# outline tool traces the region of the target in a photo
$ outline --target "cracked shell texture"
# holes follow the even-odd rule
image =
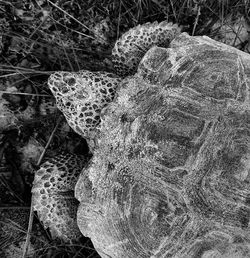
[[[136,73],[138,65],[144,55],[152,46],[156,45],[160,47],[168,47],[170,43],[174,38],[180,34],[181,29],[178,25],[164,21],[160,23],[156,22],[152,23],[146,23],[135,27],[124,33],[120,39],[116,42],[114,47],[112,51],[112,58],[113,64],[117,74],[123,77]]]
[[[55,157],[51,158],[43,163],[38,171],[36,172],[33,184],[32,193],[34,211],[37,211],[39,219],[43,222],[44,227],[49,229],[53,238],[60,238],[66,241],[74,240],[80,237],[81,235],[76,222],[77,205],[78,203],[74,196],[74,188],[79,175],[86,162],[85,158],[72,154],[60,154]]]
[[[76,196],[80,203],[77,218],[79,228],[84,235],[90,237],[96,249],[103,258],[153,258],[173,258],[250,257],[250,173],[250,114],[249,97],[250,55],[204,37],[191,37],[184,33],[175,39],[168,49],[155,47],[149,50],[141,62],[138,72],[135,76],[124,80],[119,88],[114,102],[106,109],[100,134],[99,143],[91,163],[80,177],[75,188]]]
[[[78,72],[56,72],[49,77],[48,82],[49,87],[56,99],[57,107],[61,110],[70,126],[75,132],[86,138],[94,138],[100,122],[100,117],[102,109],[109,103],[112,101],[115,95],[116,89],[121,79],[112,73],[102,72],[92,72],[83,70]]]

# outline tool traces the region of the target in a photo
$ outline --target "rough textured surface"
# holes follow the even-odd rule
[[[118,89],[114,102],[106,109],[101,128],[99,143],[91,162],[81,175],[75,189],[77,199],[80,201],[77,217],[79,228],[84,235],[90,237],[96,249],[102,257],[123,258],[169,257],[173,258],[250,257],[250,232],[249,228],[250,210],[250,177],[249,173],[250,161],[250,112],[249,97],[250,59],[249,55],[205,37],[190,37],[184,32],[172,42],[169,49],[154,47],[148,51],[140,64],[138,72],[134,77],[124,80]]]
[[[84,70],[77,72],[56,72],[49,77],[48,84],[56,99],[58,108],[62,111],[71,128],[76,132],[88,140],[89,146],[92,150],[95,148],[97,138],[100,127],[101,115],[104,109],[115,97],[116,90],[123,78],[117,76],[124,76],[131,72],[135,73],[139,62],[148,49],[153,45],[168,46],[170,41],[178,34],[180,30],[177,25],[171,23],[163,22],[159,24],[155,23],[151,24],[148,23],[129,30],[116,44],[113,51],[113,61],[118,75],[105,72],[92,72]],[[34,183],[33,193],[34,206],[38,213],[41,221],[44,223],[45,227],[49,227],[54,237],[60,237],[66,240],[76,238],[79,231],[75,223],[76,211],[76,204],[73,197],[67,198],[62,191],[74,191],[74,187],[76,180],[75,174],[78,174],[83,163],[78,160],[76,164],[71,164],[71,158],[61,156],[59,159],[49,161],[42,165],[41,169],[37,172]],[[71,175],[71,168],[75,165],[77,166]],[[65,180],[69,180],[70,184],[69,186]],[[66,167],[70,165],[70,170]],[[63,177],[65,179],[59,180]]]
[[[78,72],[57,72],[51,75],[48,81],[48,84],[57,101],[57,106],[63,113],[72,129],[83,137],[89,138],[93,138],[97,127],[100,122],[100,118],[101,110],[109,103],[113,100],[117,86],[121,79],[112,73],[102,72],[92,72],[83,70]]]
[[[74,240],[81,236],[76,223],[76,219],[77,201],[74,197],[74,187],[82,168],[86,163],[86,159],[72,154],[59,154],[59,155],[44,162],[36,173],[33,185],[32,194],[34,210],[37,211],[39,218],[43,223],[45,228],[49,228],[53,238],[60,238],[66,241]]]
[[[168,47],[170,43],[174,38],[180,34],[181,29],[176,24],[168,23],[166,20],[160,23],[156,22],[152,23],[148,23],[134,27],[127,32],[123,34],[121,38],[117,41],[112,51],[112,60],[117,74],[123,77],[125,76],[134,74],[137,70],[138,65],[144,55],[152,46],[156,45],[160,47]]]

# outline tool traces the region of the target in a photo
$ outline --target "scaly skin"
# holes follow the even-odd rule
[[[36,210],[40,219],[43,223],[45,228],[49,228],[53,238],[59,237],[66,241],[70,241],[72,239],[77,239],[81,234],[75,222],[76,220],[77,202],[74,196],[73,190],[81,170],[88,160],[86,158],[66,153],[68,154],[60,154],[44,162],[36,173],[33,184],[32,193],[34,211]]]
[[[64,72],[57,72],[51,75],[48,81],[48,84],[57,101],[57,106],[63,113],[67,121],[73,130],[80,135],[88,139],[94,139],[96,130],[100,122],[100,118],[101,110],[114,99],[116,89],[121,80],[117,75],[105,72],[92,72],[83,70],[76,73]]]
[[[180,34],[181,28],[174,24],[164,21],[160,23],[156,22],[152,23],[148,23],[134,27],[127,32],[123,34],[121,38],[117,41],[112,51],[112,59],[116,72],[119,76],[124,77],[129,75],[133,75],[137,70],[137,68],[142,58],[145,54],[152,46],[157,45],[157,46],[167,48],[172,40]]]

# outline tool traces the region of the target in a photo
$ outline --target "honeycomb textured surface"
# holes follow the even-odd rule
[[[111,73],[103,72],[92,72],[83,70],[78,72],[56,72],[49,77],[48,84],[56,99],[57,106],[63,113],[67,121],[73,130],[82,136],[87,138],[91,138],[100,122],[100,115],[103,108],[112,101],[115,95],[116,89],[121,79],[117,76]]]
[[[170,42],[177,36],[181,33],[181,29],[178,25],[164,21],[160,23],[156,22],[143,24],[135,27],[124,33],[120,39],[116,43],[112,51],[112,61],[117,74],[122,77],[129,75],[134,74],[137,70],[138,65],[145,54],[152,46],[156,45],[160,47],[169,47]]]
[[[43,223],[45,228],[49,228],[50,231],[53,238],[60,238],[69,241],[77,238],[81,235],[77,226],[76,221],[77,201],[74,197],[74,187],[77,181],[79,175],[86,161],[83,157],[71,154],[62,153],[44,162],[36,173],[33,185],[32,194],[34,211],[37,211],[39,218]]]

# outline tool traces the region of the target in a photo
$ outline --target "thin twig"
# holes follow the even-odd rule
[[[45,154],[52,140],[57,129],[61,122],[62,118],[62,116],[60,116],[57,121],[57,123],[54,129],[51,134],[49,139],[41,155],[40,156],[40,157],[37,163],[37,166],[41,166],[40,165]]]
[[[30,243],[30,239],[32,228],[34,216],[33,204],[33,200],[31,200],[31,205],[30,210],[29,221],[28,228],[27,232],[26,239],[23,252],[22,257],[23,258],[25,258],[28,252],[29,245]]]
[[[9,209],[7,210],[16,209],[21,209],[19,210],[23,209],[27,209],[27,210],[31,208],[28,206],[20,206],[22,207],[18,206],[13,206],[3,207],[4,206],[0,207],[0,211],[1,210]]]
[[[198,23],[199,18],[201,14],[200,9],[201,8],[200,5],[198,7],[197,14],[194,25],[192,32],[192,35],[193,37]]]
[[[81,69],[78,61],[77,55],[74,48],[72,46],[72,50],[75,60],[76,63],[78,68],[77,67],[78,71]]]
[[[175,18],[175,20],[177,20],[177,16],[176,13],[173,2],[171,1],[173,0],[170,0],[171,7],[172,9],[173,15]]]
[[[44,97],[48,97],[52,98],[52,96],[47,94],[48,95],[44,94],[36,94],[30,93],[18,92],[14,92],[0,91],[0,93],[8,94],[13,95],[20,95],[35,96]]]
[[[92,32],[90,28],[89,28],[74,17],[61,8],[60,7],[49,0],[48,1],[49,3],[58,9],[71,18],[82,26],[86,29],[90,31],[91,32]],[[93,37],[85,34],[83,35],[92,39],[96,39]]]
[[[120,30],[119,32],[120,27],[119,29],[120,25],[121,19],[121,0],[119,2],[119,13],[117,27],[117,39],[118,41]]]
[[[22,71],[22,74],[44,74],[46,75],[54,73],[54,71],[43,71],[32,70],[28,71]],[[21,72],[17,73],[17,72],[19,68],[17,69],[2,69],[0,66],[0,72],[16,72],[14,73],[13,73],[9,76],[19,75],[20,73]],[[0,76],[3,78],[7,76],[8,76],[8,74],[6,75]]]

